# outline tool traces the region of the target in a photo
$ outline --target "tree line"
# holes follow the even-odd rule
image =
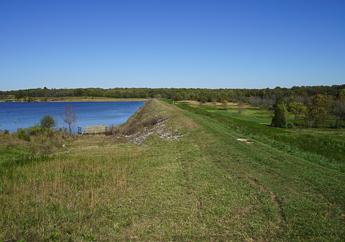
[[[20,100],[30,101],[36,98],[43,99],[57,97],[97,97],[120,98],[160,98],[171,99],[176,101],[185,100],[194,100],[202,103],[209,102],[231,102],[248,103],[254,106],[258,106],[263,107],[277,111],[281,113],[288,112],[294,115],[294,125],[298,125],[310,127],[330,127],[328,126],[340,127],[344,126],[345,114],[345,84],[341,85],[325,86],[303,86],[288,88],[280,88],[282,87],[259,89],[216,89],[194,88],[111,88],[107,89],[97,88],[52,89],[46,87],[33,89],[4,91],[0,91],[0,99],[7,99],[10,97]],[[272,122],[273,126],[281,126]]]
[[[344,85],[324,86],[306,86],[287,88],[282,88],[278,87],[274,88],[258,89],[216,89],[194,88],[111,88],[107,89],[97,88],[52,89],[46,88],[47,87],[41,88],[21,90],[0,91],[0,98],[5,98],[9,96],[13,96],[17,99],[51,97],[99,97],[122,98],[152,98],[159,97],[168,99],[172,99],[176,101],[183,100],[196,100],[201,102],[224,101],[237,101],[241,100],[255,103],[261,105],[273,105],[272,101],[279,97],[289,98],[290,97],[297,97],[301,98],[310,97],[316,94],[321,94],[331,96],[335,96],[339,95],[340,90],[345,88],[345,83]]]
[[[337,96],[333,96],[321,94],[316,94],[312,96],[306,100],[299,100],[295,98],[290,98],[286,100],[281,98],[277,99],[274,105],[273,104],[274,115],[272,119],[272,126],[285,128],[291,125],[295,125],[307,127],[331,127],[338,128],[345,127],[345,89],[341,89]],[[293,121],[289,123],[288,120],[288,115],[289,113],[293,115]]]

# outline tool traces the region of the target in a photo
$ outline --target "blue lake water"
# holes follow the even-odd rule
[[[132,101],[130,102],[34,102],[30,103],[16,102],[0,102],[0,130],[8,130],[11,132],[15,131],[19,128],[24,128],[39,124],[41,118],[46,115],[50,115],[55,119],[56,127],[68,127],[66,123],[63,120],[63,114],[66,106],[70,106],[76,116],[76,121],[73,126],[73,131],[78,127],[82,127],[94,125],[107,125],[105,126],[117,125],[123,123],[136,111],[143,105],[143,102],[137,101]]]

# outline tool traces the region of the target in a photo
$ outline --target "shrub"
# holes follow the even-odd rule
[[[40,126],[36,125],[31,127],[25,129],[25,130],[29,136],[36,136],[41,134],[44,133],[45,129]]]
[[[26,141],[30,141],[30,136],[27,131],[28,130],[22,129],[18,129],[17,132],[17,136],[18,138]]]
[[[307,108],[304,104],[300,102],[293,101],[289,103],[288,108],[290,113],[294,114],[294,119],[295,121],[299,119],[300,118],[304,118],[307,112]]]
[[[9,130],[5,130],[7,129],[4,130],[0,130],[0,134],[7,134],[5,135],[9,134]]]
[[[55,126],[55,121],[51,116],[47,115],[43,117],[42,118],[40,122],[40,126],[43,128],[50,129]]]

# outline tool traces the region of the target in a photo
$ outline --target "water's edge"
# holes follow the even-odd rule
[[[27,103],[21,102],[4,102],[0,103],[0,130],[6,130],[13,132],[20,128],[25,128],[37,125],[39,124],[41,118],[46,115],[52,116],[56,122],[56,128],[67,128],[68,126],[66,122],[64,122],[64,115],[67,107],[71,109],[76,116],[76,120],[73,124],[73,129],[76,133],[79,127],[84,128],[90,126],[100,125],[105,126],[119,125],[127,121],[130,116],[134,114],[138,109],[144,105],[144,101],[131,101],[120,101],[114,102],[112,101],[96,102],[34,102]]]

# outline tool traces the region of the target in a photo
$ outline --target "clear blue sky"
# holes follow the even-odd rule
[[[212,88],[225,87],[268,87],[302,85],[338,84],[345,83],[345,0],[237,0],[125,0],[119,1],[89,0],[0,0],[0,90],[36,87],[208,87]]]

